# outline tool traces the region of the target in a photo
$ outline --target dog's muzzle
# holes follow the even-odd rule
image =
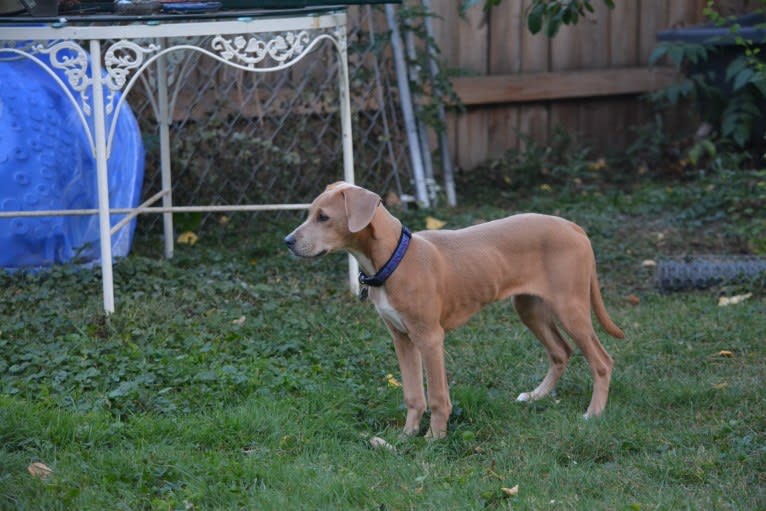
[[[297,241],[296,237],[292,233],[284,238],[284,241],[288,249],[292,255],[303,258],[312,258],[319,257],[324,255],[329,251],[323,250],[315,254],[310,254],[302,253],[296,249]]]
[[[284,239],[284,241],[290,251],[290,252],[294,253],[294,249],[297,241],[294,235],[292,234],[288,234]]]

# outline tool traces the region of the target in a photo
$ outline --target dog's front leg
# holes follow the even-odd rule
[[[422,365],[421,354],[409,337],[389,326],[393,338],[396,353],[400,367],[405,406],[407,410],[406,422],[403,431],[403,435],[414,436],[419,432],[421,418],[426,408],[426,403],[423,385]]]
[[[446,436],[448,420],[452,410],[446,374],[444,350],[444,332],[440,330],[423,335],[417,343],[425,363],[428,386],[428,402],[431,412],[430,427],[425,439],[439,439]]]

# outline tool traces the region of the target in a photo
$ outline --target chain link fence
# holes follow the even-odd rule
[[[170,129],[173,176],[173,201],[175,205],[201,205],[308,202],[329,183],[343,179],[341,132],[337,78],[339,62],[330,41],[324,41],[312,54],[289,69],[263,74],[238,70],[197,52],[179,52],[179,58],[187,61],[173,63],[176,68],[185,70],[172,78],[178,82],[170,85],[174,95],[173,121]],[[412,181],[405,134],[402,125],[386,26],[377,8],[364,7],[351,10],[349,17],[348,47],[356,183],[382,193],[410,194]],[[141,88],[132,91],[127,98],[141,126],[146,150],[146,163],[143,196],[148,197],[160,190],[159,128],[156,122],[155,106]],[[158,215],[140,217],[143,227],[155,228],[161,221]],[[208,222],[214,214],[205,214],[191,219],[198,224]]]

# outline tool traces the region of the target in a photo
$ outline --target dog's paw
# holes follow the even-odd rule
[[[520,394],[519,395],[516,399],[517,402],[526,402],[534,400],[531,394],[531,393],[524,392]]]
[[[435,432],[429,428],[429,431],[426,433],[425,438],[426,441],[429,442],[440,440],[446,438],[447,434],[447,430],[439,430]]]
[[[412,438],[418,435],[419,431],[419,428],[405,428],[400,431],[399,436],[400,439],[405,439]]]

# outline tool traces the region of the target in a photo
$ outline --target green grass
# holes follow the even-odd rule
[[[208,226],[195,246],[180,246],[173,261],[161,260],[161,240],[154,234],[140,233],[132,255],[116,266],[117,312],[107,319],[102,316],[99,271],[62,267],[40,274],[0,274],[0,509],[534,509],[766,509],[766,302],[762,285],[753,284],[754,298],[734,307],[717,307],[718,294],[744,291],[743,285],[679,294],[659,294],[641,261],[663,254],[743,252],[751,248],[750,218],[714,214],[726,193],[710,198],[710,183],[703,180],[679,186],[653,185],[581,194],[531,191],[500,193],[473,187],[460,208],[401,213],[412,228],[422,229],[427,213],[446,220],[454,228],[525,209],[562,214],[586,226],[596,248],[607,308],[627,335],[626,341],[600,337],[616,361],[610,400],[603,418],[586,422],[580,418],[589,401],[592,381],[583,357],[576,355],[552,397],[530,404],[517,404],[514,397],[538,384],[546,369],[544,350],[522,326],[508,303],[493,304],[447,338],[448,374],[455,408],[447,440],[432,443],[397,437],[405,419],[400,390],[387,384],[387,374],[399,375],[389,337],[369,303],[361,303],[346,293],[345,256],[310,262],[291,260],[280,241],[299,216],[241,215],[225,226]],[[54,470],[46,480],[29,476],[27,465],[38,460]],[[395,446],[395,452],[369,447],[370,436],[382,436]],[[641,298],[637,306],[623,299],[632,294]],[[501,491],[519,484],[517,497]],[[738,184],[722,180],[715,185],[727,189]]]

